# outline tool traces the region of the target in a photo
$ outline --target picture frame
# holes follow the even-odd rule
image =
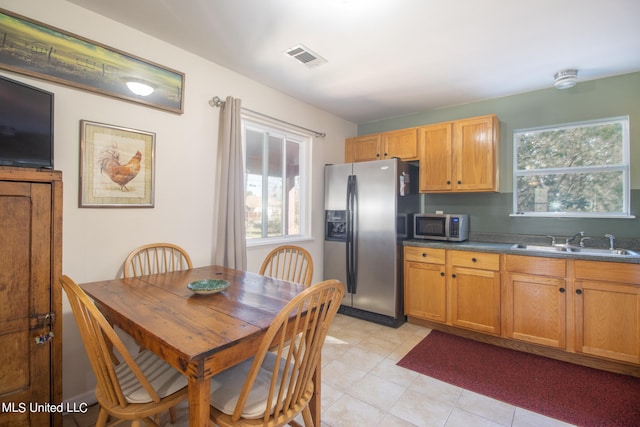
[[[155,133],[89,121],[80,120],[80,178],[79,207],[154,207],[155,161]]]
[[[177,71],[85,38],[0,8],[0,69],[2,69],[131,102],[182,115],[184,110],[183,103],[185,74]],[[136,87],[148,90],[147,92],[134,93]]]

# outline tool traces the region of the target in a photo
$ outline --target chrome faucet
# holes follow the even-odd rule
[[[580,231],[573,236],[565,240],[565,244],[568,245],[573,242],[573,241],[579,237],[581,237],[581,239],[584,235],[584,231]]]
[[[609,239],[610,246],[609,248],[610,250],[614,250],[615,249],[614,246],[615,236],[611,234],[605,234],[605,237]]]

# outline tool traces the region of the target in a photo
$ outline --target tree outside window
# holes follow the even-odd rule
[[[629,216],[629,132],[628,117],[623,117],[541,128],[514,131],[514,213],[521,215],[540,216],[565,216],[604,217]]]

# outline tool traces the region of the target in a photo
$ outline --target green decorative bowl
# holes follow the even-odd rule
[[[211,294],[220,292],[226,289],[230,285],[230,281],[219,279],[207,279],[203,280],[200,280],[189,283],[187,286],[191,291],[197,294]]]

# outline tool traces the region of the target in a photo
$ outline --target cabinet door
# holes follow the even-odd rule
[[[420,160],[419,176],[420,186],[420,192],[430,192],[451,191],[452,187],[452,127],[451,123],[434,125],[418,128],[419,136]]]
[[[387,158],[397,157],[406,161],[417,160],[418,158],[417,130],[413,128],[387,132],[382,134],[382,147],[384,147],[384,152],[382,153],[382,157]]]
[[[451,325],[493,334],[500,334],[500,273],[496,271],[473,269],[463,267],[451,266],[449,280],[450,280]]]
[[[444,265],[421,262],[405,262],[405,315],[444,323],[446,320],[446,287],[445,270]]]
[[[0,349],[0,404],[24,402],[55,403],[52,394],[51,362],[52,340],[38,345],[34,338],[52,330],[49,324],[38,320],[38,315],[52,312],[51,289],[51,216],[52,196],[50,184],[0,181],[0,219],[3,228],[0,234],[0,246],[3,252],[0,261]],[[25,426],[50,425],[50,413],[27,411],[23,413],[0,412],[0,425]]]
[[[584,279],[578,279],[576,283],[576,351],[583,353],[638,364],[640,360],[640,289],[637,285],[599,281]]]
[[[345,143],[345,161],[346,163],[376,160],[380,159],[380,148],[381,138],[380,134],[375,134],[371,135],[368,135],[357,137],[347,139]]]
[[[515,273],[506,273],[505,280],[504,311],[506,330],[505,337],[558,348],[565,348],[566,306],[566,295],[565,278],[547,277],[538,275]]]
[[[457,191],[497,191],[496,175],[497,141],[497,128],[495,116],[484,116],[481,117],[457,121],[453,123],[453,140],[454,186]]]

